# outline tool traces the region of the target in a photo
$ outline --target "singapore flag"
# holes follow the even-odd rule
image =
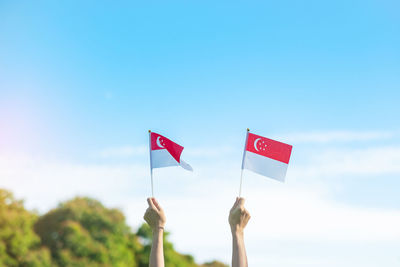
[[[283,143],[257,135],[248,132],[247,135],[242,164],[242,169],[247,169],[259,174],[265,176],[284,182],[292,150],[292,146],[287,144]]]
[[[180,166],[189,171],[193,171],[192,167],[181,159],[181,154],[184,148],[165,137],[159,134],[150,131],[150,161],[151,169],[155,168],[159,168],[173,166]]]

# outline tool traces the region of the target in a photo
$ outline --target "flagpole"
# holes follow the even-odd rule
[[[240,182],[239,195],[239,199],[241,197],[242,185],[243,170],[244,169],[241,170]]]
[[[151,144],[151,130],[147,131],[149,132],[149,146],[150,162],[150,167],[151,183],[151,189],[152,197],[154,198],[153,180],[153,174],[152,161]]]
[[[246,139],[244,147],[242,162],[241,172],[240,179],[239,198],[240,197],[241,197],[242,186],[243,174],[244,163],[246,150],[247,142],[248,138],[249,128],[247,128],[246,137]]]

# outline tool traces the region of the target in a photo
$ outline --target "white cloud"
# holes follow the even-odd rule
[[[1,186],[10,189],[19,197],[26,198],[28,206],[38,208],[41,212],[49,208],[55,206],[58,201],[78,195],[87,195],[99,198],[102,200],[108,198],[115,199],[120,194],[125,194],[129,190],[136,193],[143,185],[144,179],[148,174],[148,170],[145,166],[137,164],[83,164],[57,160],[53,159],[47,159],[25,155],[0,155],[0,168]]]
[[[133,146],[125,145],[127,146],[112,147],[106,148],[95,153],[95,156],[101,158],[105,159],[114,158],[124,158],[136,156],[148,156],[149,150],[148,146],[143,145],[141,146]],[[186,157],[198,157],[196,158],[218,157],[226,155],[230,153],[234,150],[232,147],[226,146],[220,147],[197,147],[183,150],[183,156]]]
[[[352,142],[369,141],[376,140],[389,139],[396,136],[397,132],[385,131],[328,131],[324,132],[318,131],[313,132],[295,133],[280,136],[275,138],[279,140],[284,140],[290,143],[319,143],[342,142]]]
[[[316,187],[311,181],[283,184],[246,172],[243,191],[247,199],[246,207],[251,211],[252,218],[246,231],[246,243],[250,260],[253,266],[266,266],[272,263],[276,266],[300,266],[300,262],[314,266],[328,266],[328,260],[314,255],[310,251],[296,252],[295,246],[306,243],[317,251],[323,246],[336,245],[334,254],[341,253],[345,256],[346,248],[349,244],[356,250],[366,243],[377,244],[392,244],[389,249],[396,246],[396,241],[400,240],[400,211],[386,208],[374,209],[354,206],[332,199],[329,194],[329,189]],[[127,216],[129,224],[136,227],[143,222],[142,217],[147,205],[145,199],[150,193],[148,166],[141,164],[117,164],[113,163],[95,164],[84,164],[44,158],[36,158],[29,155],[4,155],[0,156],[0,169],[1,185],[14,191],[18,197],[26,198],[28,207],[36,207],[43,212],[55,206],[58,201],[70,198],[77,194],[96,197],[107,205],[121,208]],[[210,260],[216,258],[229,262],[231,250],[229,227],[227,221],[228,211],[238,191],[239,179],[239,167],[229,161],[222,165],[217,161],[198,163],[193,174],[178,168],[169,168],[155,170],[155,192],[167,213],[168,222],[167,227],[172,233],[171,237],[178,250],[193,254],[200,260]],[[317,177],[328,174],[337,175],[352,173],[363,175],[371,173],[399,172],[400,160],[400,147],[376,147],[361,149],[326,149],[317,155],[307,154],[308,159],[301,163],[292,162],[289,174],[298,181],[303,177],[311,174]],[[290,262],[285,254],[276,254],[271,259],[264,256],[274,244],[285,244],[285,248],[292,247]],[[207,150],[198,150],[192,157],[201,156]],[[112,151],[106,156],[125,155]],[[359,251],[355,251],[359,261],[363,254]],[[229,153],[229,149],[217,149],[222,153]],[[329,258],[333,253],[320,252]],[[382,253],[381,258],[384,263],[386,259]]]
[[[246,243],[249,248],[249,254],[259,263],[252,266],[266,266],[270,261],[265,255],[272,244],[296,244],[307,243],[318,251],[319,247],[333,244],[339,247],[335,254],[346,252],[340,251],[340,247],[350,245],[357,249],[362,244],[384,244],[400,241],[400,211],[388,209],[373,209],[342,204],[336,202],[314,188],[310,189],[301,188],[264,179],[247,173],[244,194],[247,200],[246,207],[251,212],[252,218],[246,230]],[[172,233],[172,238],[178,250],[193,254],[202,261],[218,258],[226,262],[230,260],[231,240],[227,217],[238,187],[238,179],[231,180],[227,179],[215,180],[211,177],[198,181],[194,185],[185,187],[186,195],[163,193],[160,197],[160,201],[166,211],[168,220],[167,227]],[[129,201],[127,214],[135,216],[127,218],[134,224],[147,206],[142,200],[135,198]],[[310,256],[302,262],[323,262],[328,260]],[[286,254],[274,259],[281,264],[287,262]],[[303,257],[293,250],[294,254],[290,255],[294,260]],[[216,176],[224,175],[218,172]]]
[[[327,176],[335,176],[349,174],[356,174],[364,176],[383,174],[396,174],[400,173],[400,147],[396,146],[386,146],[384,147],[374,147],[355,149],[347,149],[343,148],[339,149],[330,148],[324,149],[316,153],[315,152],[308,155],[308,159],[306,164],[295,166],[293,171],[296,175],[309,176],[316,176],[320,177]]]
[[[220,157],[231,153],[235,150],[231,147],[227,146],[221,146],[217,147],[206,147],[198,148],[200,147],[194,148],[189,148],[191,149],[184,150],[185,155],[192,157],[203,157],[201,158],[208,157]]]
[[[262,190],[255,188],[251,188],[251,198],[258,201],[252,203],[248,203],[249,208],[254,210],[255,218],[257,218],[254,222],[254,229],[265,229],[261,232],[255,230],[253,238],[261,242],[266,239],[285,240],[304,240],[311,239],[315,241],[379,241],[400,240],[400,211],[388,209],[375,209],[363,207],[356,207],[336,202],[328,198],[319,192],[295,188],[281,187],[280,189],[268,190]]]
[[[126,145],[128,146],[113,147],[107,148],[102,150],[95,154],[99,157],[105,159],[112,158],[122,158],[129,157],[146,155],[150,149],[146,146],[130,146]]]

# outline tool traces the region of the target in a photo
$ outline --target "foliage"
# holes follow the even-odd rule
[[[107,266],[123,267],[127,266],[136,267],[135,255],[134,251],[139,245],[134,235],[132,235],[128,226],[126,225],[124,215],[119,211],[115,209],[107,209],[98,201],[88,198],[76,198],[67,202],[60,204],[58,208],[52,210],[40,218],[35,226],[35,230],[42,239],[43,244],[49,248],[53,258],[59,266],[77,266],[87,267],[96,266],[109,267]]]
[[[33,230],[33,225],[37,219],[36,215],[31,213],[24,208],[22,201],[17,201],[10,192],[0,189],[0,266],[8,266],[12,267],[17,266],[21,266],[28,267],[51,266],[50,254],[48,250],[40,247],[40,239]]]
[[[16,200],[10,192],[0,189],[0,266],[15,267],[125,267],[149,267],[149,257],[151,248],[152,232],[148,224],[143,224],[134,235],[126,223],[124,215],[118,209],[109,209],[103,206],[99,201],[88,198],[78,197],[64,203],[40,217],[24,208],[23,202]],[[179,253],[175,250],[173,245],[168,239],[169,232],[165,232],[164,237],[164,245],[165,265],[169,267],[228,267],[225,264],[215,261],[201,265],[196,264],[192,256]]]

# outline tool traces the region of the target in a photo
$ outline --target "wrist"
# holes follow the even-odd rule
[[[160,233],[164,232],[164,226],[157,226],[153,228],[152,231],[154,233],[159,233],[162,232]]]
[[[244,234],[244,229],[239,227],[231,227],[231,231],[232,235],[238,237],[242,237]]]
[[[243,243],[244,241],[244,237],[243,232],[239,233],[233,233],[232,236],[232,241],[235,243]]]

